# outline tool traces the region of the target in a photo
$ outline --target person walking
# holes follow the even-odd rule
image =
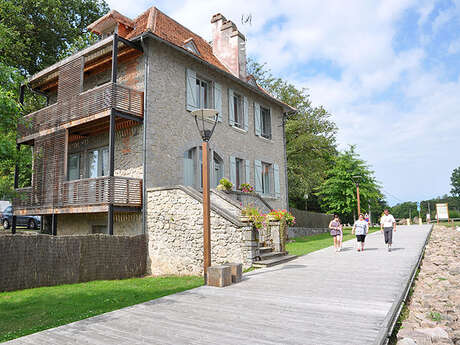
[[[343,224],[341,223],[341,219],[339,218],[338,217],[339,225],[340,223],[339,228],[340,234],[339,234],[337,239],[339,246],[339,252],[341,251],[343,242]]]
[[[340,245],[341,225],[339,220],[339,216],[336,214],[334,214],[334,218],[329,222],[330,235],[333,236],[334,240],[334,248],[337,253],[338,251],[339,253],[341,244]]]
[[[390,214],[388,209],[384,209],[384,215],[381,217],[380,222],[381,226],[381,230],[384,234],[385,243],[388,245],[388,252],[391,252],[392,240],[393,231],[394,232],[396,232],[396,222],[394,217]]]
[[[364,220],[364,216],[361,212],[361,214],[359,214],[359,218],[354,224],[352,230],[352,234],[356,234],[358,245],[357,251],[364,251],[365,238],[368,233],[369,228],[368,223]]]

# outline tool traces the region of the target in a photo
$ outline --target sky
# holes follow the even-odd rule
[[[372,168],[390,205],[405,201],[417,201],[448,194],[451,188],[450,179],[453,169],[460,166],[460,0],[394,0],[376,1],[310,0],[306,1],[240,0],[129,1],[106,0],[110,7],[133,19],[150,6],[155,6],[207,40],[211,40],[211,16],[219,12],[235,23],[247,39],[247,54],[259,62],[266,62],[274,74],[288,80],[297,86],[308,88],[313,105],[321,105],[330,112],[339,129],[337,137],[340,151],[352,144],[357,146],[357,151]],[[241,17],[252,16],[251,23],[242,24]]]

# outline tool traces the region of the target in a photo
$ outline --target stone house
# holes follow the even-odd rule
[[[163,250],[162,244],[164,229],[174,228],[177,232],[179,221],[182,234],[174,233],[174,238],[184,236],[184,241],[199,242],[199,206],[192,220],[186,217],[201,202],[201,140],[190,112],[202,108],[213,108],[219,112],[216,130],[210,142],[211,172],[211,186],[216,187],[220,178],[227,177],[237,187],[243,183],[253,184],[258,195],[251,198],[236,191],[226,195],[213,191],[213,220],[223,229],[229,227],[245,229],[238,216],[242,204],[253,202],[268,208],[287,208],[287,190],[284,118],[295,109],[274,98],[258,86],[254,77],[247,74],[246,63],[245,37],[233,23],[220,14],[212,16],[213,39],[210,44],[153,6],[133,20],[113,10],[90,25],[88,29],[101,37],[96,43],[30,77],[28,86],[22,88],[22,95],[29,89],[46,97],[48,106],[24,117],[18,126],[18,145],[29,145],[33,151],[33,174],[30,188],[17,188],[21,195],[14,202],[15,215],[43,215],[43,229],[55,235],[99,233],[120,234],[148,234],[151,252]],[[230,257],[222,249],[217,256]],[[216,236],[224,243],[227,235]],[[159,269],[158,272],[169,272],[174,269]],[[235,258],[241,260],[241,251]]]

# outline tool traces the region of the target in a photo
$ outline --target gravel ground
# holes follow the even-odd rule
[[[398,345],[410,345],[451,344],[460,345],[460,227],[455,228],[435,225],[431,235],[414,289],[408,305],[408,314],[397,335]]]

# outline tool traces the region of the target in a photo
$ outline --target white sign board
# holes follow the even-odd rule
[[[440,204],[436,204],[436,206],[437,216],[438,220],[449,220],[448,208],[448,204],[446,203],[438,203]]]

